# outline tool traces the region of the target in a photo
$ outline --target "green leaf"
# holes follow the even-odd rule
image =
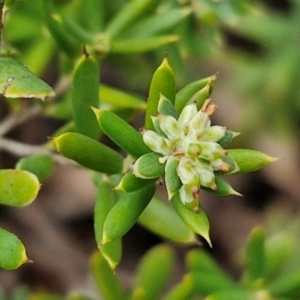
[[[0,267],[7,270],[17,269],[20,266],[25,263],[31,262],[27,257],[25,248],[24,246],[17,236],[10,232],[5,230],[2,228],[0,228]]]
[[[121,197],[108,213],[103,225],[103,232],[102,245],[106,244],[106,243],[119,238],[126,234],[129,230],[137,221],[139,217],[151,200],[155,192],[155,186],[152,184],[141,189],[137,191],[129,193],[122,193]]]
[[[51,155],[47,154],[41,154],[37,155],[34,155],[20,159],[17,164],[16,167],[17,170],[24,170],[32,173],[36,175],[41,183],[43,182],[51,176],[55,168],[55,162]]]
[[[277,233],[266,240],[265,246],[266,256],[266,277],[269,278],[275,276],[282,268],[291,254],[295,246],[296,237],[286,233]]]
[[[98,66],[96,62],[92,57],[85,53],[80,59],[76,66],[73,76],[72,103],[72,109],[75,126],[77,132],[94,139],[99,140],[100,130],[95,114],[91,111],[90,106],[99,107],[99,73]]]
[[[174,73],[168,62],[167,57],[164,57],[163,61],[159,67],[156,70],[153,75],[150,86],[145,119],[145,128],[153,130],[155,129],[150,116],[156,116],[157,112],[159,99],[161,94],[167,98],[174,104],[176,91]]]
[[[159,296],[163,288],[168,281],[172,274],[174,268],[175,262],[175,254],[170,246],[162,244],[154,247],[147,252],[142,258],[137,268],[135,279],[135,285],[132,299],[137,299],[134,297],[135,293],[139,294],[142,292],[144,296],[143,299],[146,300],[159,299]]]
[[[299,299],[300,295],[300,270],[296,270],[296,271],[291,272],[274,280],[268,287],[268,288],[273,295],[277,297],[284,296],[288,297],[292,297],[292,299]]]
[[[171,116],[172,116],[176,119],[178,119],[179,115],[179,114],[175,108],[173,103],[163,95],[161,93],[160,98],[158,104],[158,109],[157,107],[158,112],[164,115]]]
[[[199,93],[203,93],[201,91],[208,85],[212,87],[213,84],[216,79],[216,75],[212,75],[212,76],[202,79],[193,82],[185,86],[180,90],[176,93],[175,106],[176,110],[180,113],[185,106],[190,103],[196,99]]]
[[[107,26],[106,31],[109,35],[110,37],[114,37],[117,36],[125,30],[132,24],[133,24],[135,20],[147,12],[150,7],[153,6],[153,0],[131,0],[133,1],[125,2],[126,3],[119,11],[110,21]]]
[[[100,87],[100,91],[99,91],[101,102],[106,102],[104,103],[109,104],[113,107],[118,108],[130,108],[144,110],[146,109],[146,105],[145,101],[141,98],[118,89],[110,87],[106,85],[101,84]]]
[[[23,206],[28,204],[32,202],[37,196],[38,192],[40,188],[40,184],[38,178],[33,174],[29,172],[21,170],[7,169],[2,169],[0,172],[0,204],[12,206]]]
[[[194,232],[200,235],[205,238],[209,245],[211,246],[211,242],[209,236],[209,222],[207,217],[203,209],[201,207],[198,213],[184,205],[181,200],[178,191],[172,198],[171,200],[173,204],[176,211],[183,221],[187,226],[189,228]]]
[[[185,243],[189,244],[194,243],[198,243],[195,235],[185,224],[172,207],[172,206],[157,197],[153,197],[149,204],[139,217],[138,222],[140,224],[149,230],[158,235],[178,243]]]
[[[135,163],[133,167],[133,174],[138,177],[146,179],[157,178],[163,175],[164,171],[165,165],[159,162],[159,158],[163,157],[161,156],[163,155],[154,152],[150,152],[140,157]]]
[[[207,295],[214,292],[227,290],[230,289],[239,289],[239,288],[238,284],[233,281],[230,277],[226,277],[226,276],[214,273],[208,273],[198,270],[200,271],[194,271],[190,273],[192,279],[193,285],[194,290],[198,292],[199,293]]]
[[[114,205],[117,201],[117,192],[113,190],[114,185],[110,182],[107,176],[102,175],[98,184],[97,194],[94,212],[94,227],[96,240],[98,247],[101,252],[103,256],[107,261],[113,270],[117,266],[121,259],[122,253],[122,248],[121,239],[117,239],[105,244],[106,245],[101,245],[103,234],[103,226],[106,218],[109,212]]]
[[[137,177],[130,171],[124,175],[119,183],[114,189],[116,190],[120,190],[126,192],[133,192],[138,190],[150,184],[152,184],[160,178],[145,179]]]
[[[152,51],[161,47],[169,44],[178,41],[180,37],[177,35],[164,35],[162,36],[153,37],[138,39],[128,39],[122,38],[114,40],[111,42],[111,46],[110,51],[112,52],[125,54],[126,53],[140,53]]]
[[[100,126],[103,131],[110,139],[127,152],[131,155],[137,158],[147,153],[151,152],[150,148],[144,143],[143,139],[142,134],[121,118],[113,112],[106,110],[102,110],[92,107],[93,112],[94,112]]]
[[[256,171],[262,168],[271,162],[276,161],[277,159],[269,156],[259,151],[247,149],[228,149],[227,152],[228,152],[228,156],[233,159],[240,169],[235,172],[236,173],[244,173]]]
[[[183,280],[174,286],[163,299],[164,300],[180,300],[193,299],[192,296],[194,294],[193,290],[192,281],[190,274],[188,274],[184,276]]]
[[[57,137],[52,138],[52,142],[53,141],[59,153],[66,157],[75,161],[81,165],[85,167],[102,173],[115,174],[120,173],[123,168],[123,157],[117,152],[105,145],[93,139],[81,134],[77,133],[70,132],[66,132]]]
[[[161,34],[165,33],[174,32],[174,28],[186,18],[191,12],[191,8],[176,8],[170,9],[166,9],[162,12],[151,14],[147,17],[142,19],[130,28],[130,35],[134,37],[152,37]]]
[[[215,274],[218,276],[228,277],[227,276],[214,259],[205,251],[201,249],[194,249],[190,251],[189,251],[186,257],[186,263],[189,270],[193,272],[201,271],[206,273]]]
[[[246,280],[254,283],[258,279],[263,278],[265,273],[265,238],[263,229],[260,227],[256,227],[252,232],[249,240],[247,245],[246,254],[246,268],[245,272]]]
[[[108,263],[101,253],[97,251],[92,255],[90,263],[92,274],[98,288],[101,294],[105,300],[111,300],[126,299],[125,293],[117,276],[113,272]]]
[[[52,97],[55,95],[53,90],[50,86],[40,79],[35,75],[27,68],[15,59],[8,57],[0,57],[0,93],[9,98],[38,98],[43,100],[47,97]]]
[[[204,190],[213,193],[217,195],[224,196],[233,195],[242,196],[241,194],[234,190],[228,182],[218,176],[215,176],[215,183],[217,188],[214,190],[210,188],[202,186],[200,188]]]

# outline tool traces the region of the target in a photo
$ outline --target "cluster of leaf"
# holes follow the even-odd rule
[[[300,298],[300,278],[299,269],[290,266],[297,258],[298,238],[290,230],[277,233],[266,237],[264,231],[260,226],[252,231],[243,251],[243,266],[239,280],[235,280],[222,269],[206,251],[199,249],[193,249],[187,252],[185,261],[186,269],[186,274],[175,284],[171,282],[177,263],[176,254],[171,246],[164,244],[158,245],[149,250],[140,260],[136,268],[133,281],[130,287],[123,286],[118,275],[114,274],[107,262],[100,252],[95,252],[90,261],[90,268],[92,276],[100,295],[106,300],[119,299],[148,299],[179,300],[194,299],[217,300],[251,300],[255,299],[270,300],[295,300]],[[65,299],[72,300],[89,300],[94,298],[81,292],[70,291],[68,296],[64,297],[46,293],[33,293],[25,289],[17,289],[12,299],[37,300],[42,299],[61,300]]]
[[[70,85],[63,86],[61,101],[37,104],[40,113],[66,119],[68,123],[53,134],[53,141],[36,148],[27,147],[30,156],[22,159],[16,167],[32,173],[21,171],[22,176],[35,182],[34,187],[27,183],[30,194],[24,201],[21,197],[25,195],[15,171],[5,171],[4,177],[8,180],[7,172],[13,173],[13,185],[2,180],[2,193],[10,200],[18,197],[18,204],[27,204],[36,197],[39,184],[50,176],[54,168],[54,160],[61,161],[54,153],[54,143],[59,153],[86,168],[108,176],[95,176],[99,191],[95,211],[95,222],[96,240],[103,254],[113,269],[121,260],[121,238],[138,219],[149,229],[173,241],[188,243],[195,241],[194,232],[202,235],[209,241],[209,224],[203,209],[198,214],[184,206],[178,197],[174,197],[173,202],[177,214],[167,205],[153,197],[155,190],[155,181],[164,175],[164,171],[147,180],[137,178],[128,172],[128,165],[141,156],[151,151],[144,143],[141,134],[128,124],[128,110],[146,109],[143,100],[102,84],[99,91],[99,67],[106,56],[110,53],[138,53],[155,49],[176,40],[173,36],[163,34],[177,26],[191,11],[190,2],[182,4],[169,2],[160,3],[147,0],[135,0],[128,3],[108,20],[103,19],[101,1],[90,1],[83,7],[91,18],[80,19],[82,4],[81,0],[65,4],[47,0],[34,2],[17,2],[9,13],[5,35],[14,37],[13,45],[21,44],[28,40],[37,45],[23,54],[26,59],[26,53],[39,61],[39,54],[43,63],[47,64],[55,48],[52,40],[56,41],[61,52],[62,72],[57,86],[64,84],[64,75],[68,77],[72,84],[71,92],[67,92]],[[11,98],[42,98],[55,95],[52,90],[13,58],[1,57],[1,92],[7,99],[7,105],[13,110],[9,120],[22,116],[27,108],[20,103],[11,100]],[[146,112],[146,128],[152,115],[157,114],[159,97],[161,93],[171,101],[179,113],[184,106],[195,100],[201,103],[209,97],[212,90],[212,78],[195,81],[176,93],[173,74],[168,65],[164,62],[154,75],[151,83]],[[231,157],[241,173],[257,170],[270,162],[270,158],[261,153],[242,150],[237,152],[231,152]],[[16,252],[16,259],[6,255],[7,251],[1,251],[2,268],[17,268],[21,262],[27,262],[19,248],[11,242],[8,247]],[[116,151],[98,141],[103,132],[134,159],[126,160]],[[20,37],[9,23],[21,25],[26,17],[34,20],[26,35],[24,31]],[[217,176],[215,193],[226,195],[234,193],[233,189]],[[111,175],[116,176],[127,172],[122,182],[122,193],[111,190],[116,184]],[[4,148],[13,141],[2,138]],[[46,34],[41,31],[41,24],[45,25],[48,30]],[[158,165],[148,161],[145,169]],[[8,239],[4,236],[2,245],[7,245]],[[13,266],[9,265],[11,261],[17,262]],[[26,7],[25,16],[21,10]],[[10,204],[7,199],[2,204]],[[99,106],[107,109],[98,110]],[[64,13],[66,9],[72,14]],[[2,136],[8,132],[7,127]],[[49,32],[54,40],[48,37]],[[80,55],[84,46],[84,54]],[[38,74],[43,68],[36,70]]]
[[[0,186],[1,204],[16,207],[24,206],[30,203],[37,197],[40,187],[40,182],[43,178],[39,177],[39,172],[35,173],[29,165],[35,165],[35,162],[30,163],[27,159],[27,163],[21,160],[16,167],[16,169],[0,169]],[[21,97],[26,98],[44,98],[53,95],[53,90],[45,83],[32,73],[19,62],[9,57],[0,57],[0,67],[1,71],[0,78],[0,84],[1,92],[5,97],[12,98],[17,98]],[[7,269],[15,269],[24,263],[29,262],[23,245],[15,235],[0,227],[0,267]],[[51,163],[47,162],[50,158],[42,156],[38,158],[40,160],[39,164],[43,166],[41,173],[51,174]],[[3,121],[2,128],[7,124],[8,119]]]

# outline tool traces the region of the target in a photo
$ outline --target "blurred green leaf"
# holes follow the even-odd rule
[[[8,270],[16,269],[25,263],[29,263],[30,261],[26,255],[26,251],[24,246],[17,236],[10,232],[1,228],[0,229],[0,268],[2,268]]]
[[[0,204],[11,206],[22,206],[27,205],[33,201],[36,198],[40,188],[40,184],[38,178],[33,174],[27,171],[10,169],[2,169],[0,172]]]

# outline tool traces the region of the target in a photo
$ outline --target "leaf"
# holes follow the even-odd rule
[[[35,174],[41,183],[48,179],[52,174],[54,172],[55,166],[55,162],[51,155],[47,154],[37,154],[39,155],[34,155],[26,157],[21,158],[16,165],[16,169],[19,170],[24,170],[32,173]]]
[[[209,221],[203,209],[201,208],[198,213],[184,205],[181,200],[178,191],[172,198],[171,200],[177,213],[190,230],[202,236],[207,242],[212,247],[209,235],[209,227],[210,229]]]
[[[55,94],[52,88],[46,83],[39,78],[34,74],[26,67],[16,60],[12,58],[8,57],[0,57],[0,93],[9,98],[38,98],[43,100],[47,97],[53,97]]]
[[[40,184],[38,178],[33,174],[27,171],[22,170],[6,169],[2,169],[0,172],[0,204],[12,206],[22,206],[27,205],[33,201],[37,196],[38,192],[40,188]]]
[[[96,285],[104,299],[109,300],[126,299],[125,294],[123,287],[120,282],[119,278],[114,274],[106,259],[102,255],[98,250],[92,256],[90,262],[90,267],[92,274],[94,280]]]
[[[137,299],[134,297],[143,294],[143,300],[159,299],[159,296],[162,290],[167,283],[171,276],[176,262],[175,258],[175,254],[172,248],[167,245],[161,244],[154,247],[147,252],[142,258],[137,266],[137,270],[135,276],[135,282],[134,287],[133,294],[131,299]]]
[[[30,262],[30,261],[27,257],[24,245],[22,243],[17,236],[10,232],[2,228],[0,228],[0,267],[4,269],[9,270],[15,269],[22,265],[22,264]]]

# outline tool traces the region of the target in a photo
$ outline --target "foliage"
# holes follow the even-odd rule
[[[216,109],[210,100],[217,74],[183,84],[184,71],[179,71],[185,58],[193,53],[213,52],[222,33],[222,26],[228,26],[235,16],[252,17],[253,8],[248,1],[231,1],[219,3],[211,1],[172,1],[133,0],[129,2],[88,0],[84,5],[81,0],[71,1],[38,0],[34,1],[6,1],[5,26],[0,59],[0,86],[3,99],[10,113],[0,124],[0,144],[2,149],[22,157],[14,169],[1,170],[3,176],[0,187],[1,204],[19,206],[28,204],[36,198],[41,183],[50,177],[57,164],[67,164],[87,169],[97,187],[94,215],[95,238],[99,249],[91,259],[91,270],[102,295],[108,299],[156,299],[160,294],[175,264],[173,249],[163,244],[151,249],[139,265],[131,292],[126,291],[114,272],[122,257],[122,238],[136,222],[157,234],[174,242],[186,244],[197,244],[197,233],[210,244],[209,222],[201,203],[201,189],[222,196],[239,195],[222,176],[226,175],[251,172],[263,167],[275,159],[259,151],[247,149],[227,149],[227,145],[239,134],[223,126],[211,125],[210,117]],[[187,257],[187,276],[166,295],[166,299],[187,299],[195,294],[205,296],[209,299],[229,299],[228,294],[241,298],[274,297],[298,297],[296,274],[291,275],[296,281],[292,287],[280,277],[270,280],[274,272],[262,267],[272,255],[265,252],[265,240],[261,230],[257,229],[251,236],[247,250],[247,264],[240,285],[227,277],[202,250],[192,250]],[[4,137],[16,126],[37,115],[62,120],[64,125],[40,146],[27,145]],[[1,228],[0,266],[6,269],[13,269],[28,261],[23,244],[11,233]],[[129,90],[137,86],[144,90],[151,78],[147,102],[141,97],[103,83],[100,71],[110,64],[116,64],[123,80],[122,85]],[[50,64],[55,54],[58,64],[58,77],[53,89],[39,78]],[[197,34],[190,34],[196,21],[209,36],[207,44],[197,43]],[[155,194],[157,183],[163,183],[173,207]],[[141,112],[145,113],[144,127],[141,132],[129,124]],[[146,57],[150,54],[157,57],[156,66],[165,54],[162,62],[152,75],[153,65]],[[152,69],[144,78],[138,75],[143,65]],[[85,296],[73,294],[68,299],[89,299]],[[28,296],[33,299],[45,299],[46,294]],[[108,137],[114,145],[102,143],[104,137]],[[178,81],[182,87],[177,90]],[[17,29],[24,26],[23,32]],[[9,256],[6,249],[12,250]]]

